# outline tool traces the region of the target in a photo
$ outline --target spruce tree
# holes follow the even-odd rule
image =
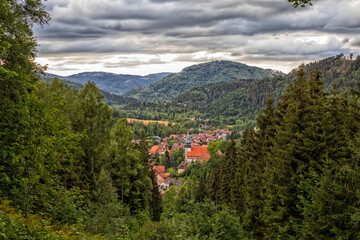
[[[26,132],[28,123],[23,119],[28,119],[29,112],[27,103],[35,88],[33,84],[39,80],[37,73],[42,72],[44,69],[33,61],[36,56],[36,39],[33,35],[32,29],[33,25],[45,25],[50,19],[49,15],[46,11],[42,1],[28,0],[30,1],[1,1],[0,4],[0,107],[0,167],[0,199],[9,199],[23,202],[24,196],[22,195],[25,185],[22,179],[24,176],[23,160],[25,153],[23,143],[26,139]]]
[[[207,191],[207,195],[210,199],[214,201],[216,205],[219,203],[220,185],[221,174],[220,171],[220,164],[216,161],[213,168],[212,169],[209,179],[206,186]]]
[[[358,157],[356,153],[358,145],[358,139],[355,137],[359,131],[359,121],[356,121],[359,115],[357,104],[357,99],[353,100],[353,104],[343,95],[339,95],[334,91],[334,95],[328,100],[329,122],[327,125],[327,152],[326,157],[323,163],[323,171],[317,174],[318,180],[309,187],[311,193],[309,200],[303,199],[305,208],[304,213],[304,227],[302,231],[304,238],[334,238],[353,239],[358,236],[358,222],[354,221],[356,215],[358,214],[356,209],[359,209],[359,196],[357,192],[360,186],[359,177],[360,174],[358,162]]]
[[[90,232],[98,234],[114,234],[118,230],[123,223],[124,225],[124,220],[127,214],[126,208],[119,201],[116,189],[113,185],[112,180],[108,171],[101,169],[95,184],[95,187],[93,193],[93,200],[90,205],[89,212],[89,217],[87,221],[86,229]]]
[[[197,191],[195,197],[195,201],[198,202],[203,202],[206,196],[206,185],[203,175],[201,175],[197,183]]]
[[[162,202],[162,198],[157,181],[155,174],[155,171],[152,169],[149,170],[150,174],[150,177],[152,185],[151,192],[151,196],[149,206],[150,215],[152,220],[155,221],[160,221],[160,218],[163,211]]]
[[[236,144],[234,140],[232,140],[228,146],[224,155],[221,161],[220,172],[220,182],[219,195],[219,199],[222,204],[227,204],[230,202],[231,198],[231,192],[232,182],[234,178],[236,170],[237,152],[236,148]]]
[[[166,149],[165,152],[165,164],[164,162],[165,168],[170,168],[171,166],[171,162],[169,153]]]
[[[88,82],[80,92],[76,96],[73,110],[71,114],[71,120],[74,132],[82,133],[84,137],[81,142],[81,145],[84,153],[82,170],[81,174],[84,184],[88,189],[92,189],[98,174],[99,174],[101,168],[108,164],[106,157],[106,152],[109,145],[111,127],[113,126],[112,111],[110,107],[104,101],[104,97],[97,88],[94,82]]]
[[[320,76],[318,72],[311,74],[310,80],[305,79],[305,71],[301,68],[295,81],[288,89],[284,96],[282,101],[277,108],[277,116],[278,125],[273,142],[274,145],[272,153],[268,156],[268,165],[265,172],[266,183],[265,204],[263,219],[267,225],[266,238],[272,238],[278,236],[286,238],[295,237],[299,232],[300,224],[303,218],[302,213],[303,209],[298,198],[309,198],[308,194],[300,183],[303,178],[307,179],[313,176],[312,172],[320,171],[323,159],[326,155],[326,141],[325,137],[326,129],[324,122],[327,118],[325,107],[325,96],[322,90]]]

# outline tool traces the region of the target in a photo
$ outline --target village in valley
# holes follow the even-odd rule
[[[207,130],[197,134],[181,134],[177,135],[173,134],[166,138],[155,137],[156,143],[149,150],[149,164],[154,169],[160,191],[163,193],[170,188],[171,185],[179,186],[185,182],[181,178],[185,172],[192,163],[199,162],[202,164],[210,160],[210,152],[208,151],[208,147],[212,142],[223,141],[229,141],[233,132],[227,129],[218,129],[213,131]],[[221,150],[217,150],[217,154],[222,155]]]

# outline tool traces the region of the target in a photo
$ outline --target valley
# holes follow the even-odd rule
[[[326,2],[307,0],[272,1],[124,1],[27,0],[23,1],[0,0],[0,239],[62,239],[109,240],[116,239],[155,240],[305,239],[360,239],[360,59],[358,30],[360,2],[343,0]],[[284,69],[287,73],[273,69]]]

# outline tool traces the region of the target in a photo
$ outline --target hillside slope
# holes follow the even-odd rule
[[[99,89],[104,96],[107,103],[108,101],[109,105],[123,105],[132,103],[137,101],[135,99],[127,97],[125,97],[115,94]],[[81,83],[77,83],[59,78],[58,76],[57,78],[62,81],[68,86],[73,89],[78,90],[82,89],[85,86]],[[49,74],[45,76],[44,75],[40,75],[40,79],[48,83],[51,83],[51,81],[56,75],[51,74],[50,76]]]
[[[167,76],[159,81],[146,87],[136,88],[124,94],[124,96],[129,96],[142,101],[149,101],[153,102],[165,100],[169,100],[181,93],[195,86],[213,83],[225,82],[237,79],[250,79],[271,78],[278,75],[282,75],[283,73],[267,69],[262,69],[257,67],[253,67],[240,63],[228,61],[215,61],[191,66],[184,69],[181,72]]]
[[[152,74],[144,76],[136,75],[130,75],[118,74],[103,72],[84,72],[76,74],[65,77],[52,74],[49,74],[49,76],[55,77],[77,83],[85,84],[88,81],[93,81],[99,89],[115,94],[120,95],[137,87],[141,87],[146,86],[160,80],[161,79],[167,76],[171,73],[160,73]]]
[[[296,69],[295,69],[285,76],[279,76],[269,79],[268,78],[253,80],[249,79],[232,81],[196,86],[180,94],[168,103],[148,104],[134,103],[125,107],[127,114],[136,117],[161,115],[166,117],[170,120],[176,120],[176,114],[187,116],[216,119],[220,120],[226,124],[234,124],[239,121],[247,125],[254,125],[257,114],[265,107],[265,100],[268,95],[275,99],[275,103],[279,101],[287,86],[293,81],[296,76]],[[324,87],[327,92],[332,91],[336,82],[338,92],[348,91],[356,87],[356,83],[360,83],[360,57],[354,60],[346,59],[343,54],[342,54],[305,65],[305,71],[309,74],[311,70],[319,69],[323,74]]]

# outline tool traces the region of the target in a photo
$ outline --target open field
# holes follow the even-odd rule
[[[139,119],[127,118],[127,120],[129,123],[136,122],[141,122],[145,125],[148,125],[150,123],[154,123],[163,124],[167,126],[168,126],[170,122],[166,121],[162,121],[150,120],[143,120]],[[173,126],[176,123],[172,123]]]

